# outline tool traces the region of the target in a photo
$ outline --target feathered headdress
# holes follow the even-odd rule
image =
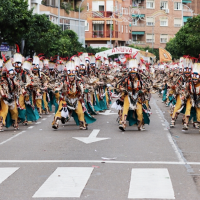
[[[32,64],[30,63],[32,62],[26,61],[23,63],[23,70],[31,71]]]
[[[4,60],[0,59],[0,68],[4,67],[3,66],[3,61]]]
[[[40,60],[38,56],[34,56],[33,59],[33,60],[32,64],[36,66],[33,66],[39,68]]]
[[[137,73],[138,71],[138,61],[135,59],[131,59],[130,61],[129,59],[128,65],[128,69],[130,73],[133,72]]]
[[[5,66],[7,70],[9,73],[10,74],[16,73],[14,71],[14,67],[12,65],[11,60],[7,60],[9,61],[6,61]]]
[[[18,62],[16,63],[22,63],[23,57],[20,53],[15,53],[14,56],[14,63]]]
[[[75,64],[73,61],[68,61],[66,64],[67,74],[70,75],[75,75],[76,71]]]

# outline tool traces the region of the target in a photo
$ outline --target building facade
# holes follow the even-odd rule
[[[200,1],[198,0],[191,0],[193,1],[189,4],[189,8],[190,6],[194,12],[194,16],[200,14]]]
[[[70,11],[68,15],[64,9],[58,9],[59,3],[59,1],[60,1],[60,6],[64,0],[45,0],[44,1],[40,0],[29,0],[29,9],[33,8],[33,13],[38,14],[45,14],[49,19],[52,22],[60,25],[63,31],[67,29],[73,30],[75,32],[79,35],[79,40],[85,47],[85,21],[84,17],[86,17],[82,14],[80,14],[80,24],[79,21],[79,12],[74,11]],[[81,2],[82,1],[70,1],[71,5],[74,10],[78,7]],[[81,6],[82,13],[83,12],[85,12],[87,3],[87,0],[85,0]],[[59,10],[60,12],[60,21],[58,24],[59,18]]]
[[[188,18],[192,17],[192,13],[187,4],[192,2],[190,1],[186,1],[182,0],[183,4],[183,13],[182,10],[182,5],[181,0],[173,0],[175,1],[167,0],[134,0],[132,5],[134,9],[139,11],[133,20],[132,27],[132,39],[131,43],[140,46],[148,46],[154,48],[165,47],[167,42],[172,38],[176,36],[175,35],[179,30],[187,21]]]
[[[126,19],[121,17],[121,10],[124,9],[130,10],[129,9],[132,4],[132,0],[96,0],[88,0],[87,3],[87,12],[85,13],[87,17],[86,28],[85,26],[86,45],[89,46],[96,47],[94,48],[101,47],[106,47],[110,48],[118,46],[125,46],[131,38],[131,28],[129,25],[129,21]]]

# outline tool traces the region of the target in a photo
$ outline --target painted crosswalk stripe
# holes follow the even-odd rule
[[[34,195],[33,198],[45,198],[52,197],[56,198],[63,197],[80,197],[83,190],[94,168],[90,167],[58,167],[52,174],[44,183],[38,190]]]
[[[37,122],[34,124],[40,124],[42,122]]]
[[[174,192],[169,174],[168,169],[164,168],[138,168],[136,169],[132,169],[131,179],[129,191],[128,198],[133,199],[175,199]]]
[[[16,171],[20,168],[16,167],[8,167],[6,168],[0,168],[0,184],[10,176]]]
[[[31,126],[29,127],[27,128],[30,129],[31,129],[35,126]]]
[[[48,118],[44,118],[41,120],[46,120]]]

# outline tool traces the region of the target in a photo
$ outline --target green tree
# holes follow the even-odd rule
[[[167,50],[171,53],[173,58],[178,58],[181,56],[185,55],[189,55],[195,57],[199,57],[200,50],[200,46],[198,45],[200,40],[200,15],[197,16],[189,19],[188,19],[187,23],[179,30],[174,38],[168,42],[166,46],[166,50]]]
[[[32,17],[32,10],[28,10],[28,1],[26,0],[0,0],[0,43],[1,45],[2,41],[7,42],[11,45],[12,45],[16,43],[20,43],[26,32],[29,31],[30,25],[30,21]]]
[[[149,51],[147,52],[151,53],[155,55],[157,60],[159,60],[159,50],[157,49],[153,49],[148,46],[144,47],[137,46],[133,44],[131,45],[129,45],[129,47],[141,50],[142,51]]]
[[[61,28],[57,25],[56,25],[49,21],[49,20],[46,15],[40,15],[36,14],[32,16],[31,23],[30,31],[27,32],[25,38],[25,56],[30,55],[32,56],[34,52],[39,53],[43,53],[47,56],[52,56],[52,48],[54,48],[59,41],[60,38],[62,34]]]
[[[76,52],[85,52],[84,46],[83,48],[82,45],[78,40],[78,37],[76,33],[74,31],[70,30],[66,30],[62,33],[62,36],[59,40],[59,48],[58,46],[59,50],[59,54],[64,57],[68,56],[69,57],[73,56],[74,55],[78,53]]]

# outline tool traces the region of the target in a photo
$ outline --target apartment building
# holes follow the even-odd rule
[[[80,32],[79,40],[83,45],[84,47],[85,45],[85,15],[81,14],[80,17],[80,27],[79,24],[79,12],[71,11],[67,14],[64,9],[58,9],[59,3],[59,1],[61,6],[62,2],[70,2],[72,6],[73,9],[77,8],[81,2],[81,1],[75,1],[55,0],[29,0],[29,9],[33,8],[33,13],[41,14],[45,14],[49,19],[52,22],[60,25],[63,31],[67,29],[74,30],[72,31],[76,32],[78,36]],[[85,12],[87,3],[87,0],[84,0],[82,6],[81,4],[81,8],[82,12]],[[60,21],[58,24],[59,16],[59,10],[60,12]]]
[[[126,17],[123,18],[121,14],[122,10],[128,11],[132,4],[132,0],[87,0],[87,10],[86,14],[87,16],[87,20],[85,29],[86,43],[87,46],[91,46],[95,48],[100,47],[106,47],[110,48],[118,46],[123,46],[127,44],[132,37],[131,34],[131,26],[129,26],[129,22],[127,19],[129,17],[127,12]]]
[[[198,0],[193,0],[189,5],[189,7],[191,7],[194,13],[194,16],[200,14],[200,1]]]
[[[165,47],[167,42],[172,38],[176,36],[174,35],[178,32],[182,25],[187,22],[187,19],[193,16],[192,10],[189,6],[193,2],[186,0],[173,0],[175,1],[167,0],[133,0],[132,5],[133,12],[138,13],[133,15],[133,21],[131,25],[132,27],[132,38],[130,43],[135,44],[139,46],[149,46],[153,48]],[[181,11],[183,6],[183,12]]]

